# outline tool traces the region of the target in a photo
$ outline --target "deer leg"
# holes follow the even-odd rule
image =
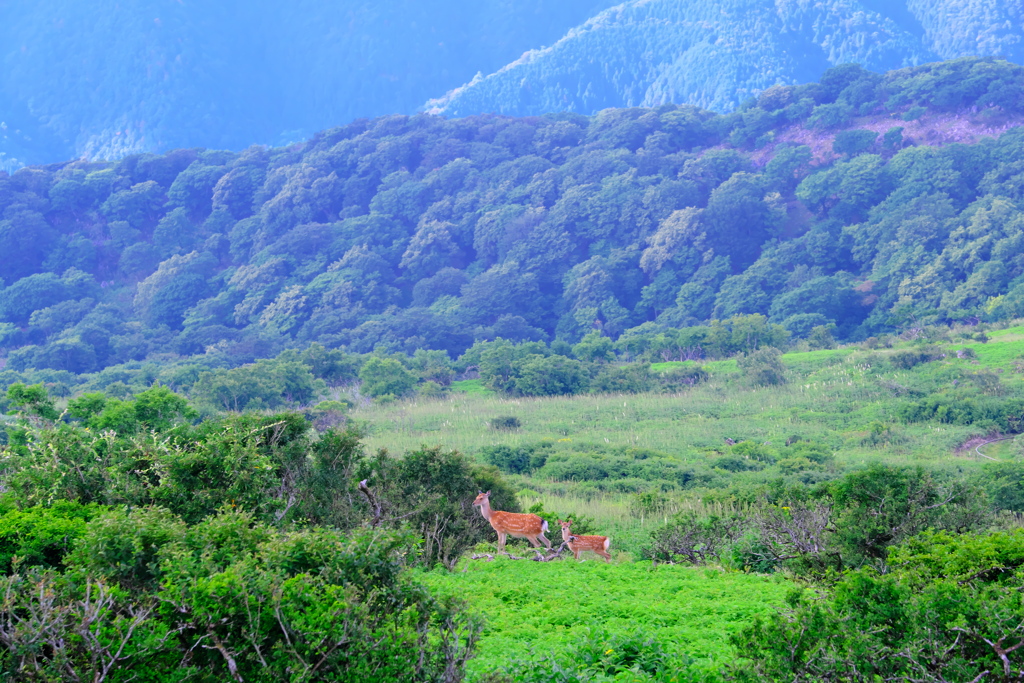
[[[527,539],[533,547],[538,547],[541,545],[540,544],[537,539],[539,537],[535,536],[526,536]]]
[[[539,540],[543,542],[546,547],[546,548],[550,550],[552,546],[550,540],[545,537],[543,533],[542,533],[537,536]]]
[[[498,531],[498,548],[499,552],[503,552],[505,548],[506,540],[506,534]]]
[[[604,558],[606,562],[610,562],[611,558],[610,554],[606,551],[601,550],[603,551],[597,551],[599,555],[600,555]]]

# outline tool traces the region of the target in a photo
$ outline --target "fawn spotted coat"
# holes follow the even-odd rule
[[[572,521],[559,521],[562,531],[562,537],[569,548],[574,554],[575,559],[579,560],[581,551],[592,551],[606,560],[604,561],[610,561],[611,557],[608,551],[610,544],[610,538],[604,536],[590,535],[573,535],[570,529]]]

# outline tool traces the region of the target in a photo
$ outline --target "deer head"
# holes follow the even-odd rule
[[[472,506],[481,506],[486,504],[489,505],[489,498],[491,491],[485,492],[480,492],[474,501]]]

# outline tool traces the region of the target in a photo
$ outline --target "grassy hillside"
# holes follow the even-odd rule
[[[973,372],[982,368],[995,371],[1001,379],[1001,391],[1012,395],[1024,390],[1024,379],[1018,367],[1024,354],[1024,327],[992,332],[990,341],[942,345],[946,358],[908,370],[894,369],[886,360],[901,349],[868,350],[853,348],[787,353],[782,356],[791,380],[784,386],[748,387],[738,375],[735,359],[704,364],[712,379],[681,394],[630,394],[559,397],[503,397],[483,388],[479,380],[454,383],[452,397],[441,400],[416,399],[383,405],[367,405],[354,410],[353,417],[368,424],[367,445],[405,450],[424,444],[441,444],[470,453],[497,444],[521,445],[549,439],[564,445],[575,441],[660,450],[686,461],[699,461],[709,452],[725,448],[726,439],[783,442],[793,434],[834,443],[839,454],[855,459],[882,456],[906,459],[946,458],[952,449],[978,431],[970,427],[907,426],[905,443],[861,446],[865,426],[875,421],[896,423],[901,385],[950,384],[960,372]],[[491,418],[514,414],[523,425],[511,433],[489,427]],[[651,365],[654,371],[664,371],[687,363],[670,362]],[[970,349],[977,357],[956,359],[956,350]]]
[[[787,384],[752,388],[733,360],[709,363],[710,380],[680,393],[610,394],[538,398],[501,396],[484,389],[478,381],[458,382],[450,397],[361,406],[352,412],[369,448],[385,448],[396,454],[427,446],[453,448],[474,456],[479,462],[496,464],[509,475],[523,505],[565,516],[584,516],[617,539],[617,548],[636,554],[642,551],[651,528],[677,513],[726,514],[754,504],[776,482],[812,486],[879,462],[898,467],[922,467],[953,476],[978,478],[988,464],[1017,462],[1024,451],[1015,437],[974,449],[1008,428],[992,417],[931,414],[929,419],[918,415],[919,406],[936,402],[964,407],[987,401],[1012,411],[1024,392],[1024,328],[1016,327],[992,332],[988,342],[946,343],[931,347],[933,360],[902,369],[902,358],[922,347],[904,343],[890,349],[845,348],[783,354]],[[493,419],[514,416],[522,425],[514,430],[494,429]],[[664,372],[683,363],[661,363],[651,367]],[[525,456],[533,465],[512,465]]]

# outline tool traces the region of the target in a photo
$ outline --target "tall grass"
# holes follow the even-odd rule
[[[950,382],[950,371],[1002,370],[998,377],[1008,393],[1024,394],[1024,380],[1013,362],[1024,353],[1024,328],[1006,329],[986,343],[947,344],[949,351],[969,346],[975,350],[977,359],[960,359],[950,352],[946,358],[905,370],[894,369],[887,359],[895,351],[848,348],[785,354],[789,383],[778,387],[746,387],[732,360],[711,363],[711,381],[678,394],[587,395],[541,398],[509,398],[484,390],[480,381],[468,381],[443,399],[415,399],[383,405],[365,405],[355,410],[352,417],[366,429],[366,446],[399,453],[425,446],[442,445],[476,457],[484,447],[502,444],[518,446],[549,440],[557,451],[585,450],[587,443],[622,449],[651,449],[708,472],[717,457],[731,452],[729,442],[752,441],[779,447],[796,437],[823,442],[833,451],[836,471],[878,461],[906,465],[925,463],[942,469],[961,470],[995,459],[1021,458],[1021,450],[1009,441],[987,447],[983,458],[972,448],[957,448],[970,438],[989,433],[991,425],[963,426],[937,423],[903,424],[895,416],[909,386],[942,387]],[[540,502],[547,511],[591,517],[603,533],[615,533],[627,548],[651,523],[659,523],[681,510],[705,505],[690,494],[668,496],[667,506],[653,517],[636,513],[631,494],[605,494],[567,482],[553,482],[514,477],[524,508]],[[513,431],[491,429],[490,419],[514,415],[522,425]],[[758,473],[725,474],[730,482],[742,482]],[[657,364],[662,371],[677,364]],[[879,428],[887,436],[877,439]]]
[[[548,439],[565,444],[584,442],[657,450],[686,461],[700,461],[725,448],[727,440],[781,443],[793,436],[830,443],[839,458],[857,462],[875,459],[903,461],[949,457],[959,443],[984,430],[956,425],[895,425],[904,438],[886,446],[861,445],[871,422],[895,424],[896,395],[880,379],[892,385],[909,382],[911,371],[881,373],[859,354],[829,355],[789,354],[806,356],[798,362],[814,366],[811,370],[791,370],[791,382],[783,387],[745,387],[737,377],[715,375],[710,382],[679,394],[584,395],[567,397],[511,398],[479,393],[457,393],[441,399],[413,399],[381,406],[372,404],[355,410],[352,417],[366,428],[366,446],[400,453],[424,445],[441,445],[474,454],[484,447],[502,444],[516,446]],[[490,429],[489,420],[506,415],[516,416],[523,425],[513,432]],[[1020,377],[1007,374],[1004,382],[1020,384]]]

